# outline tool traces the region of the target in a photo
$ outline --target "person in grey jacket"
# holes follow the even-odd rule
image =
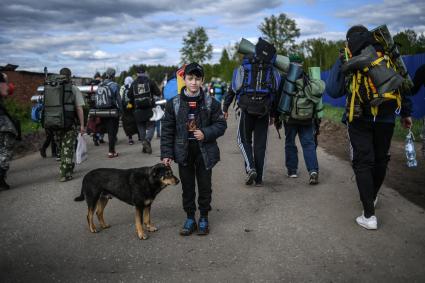
[[[8,170],[10,166],[10,162],[13,156],[13,149],[16,141],[20,136],[19,122],[13,119],[9,114],[6,109],[4,105],[4,101],[5,97],[9,95],[9,87],[8,82],[7,75],[3,73],[0,73],[0,191],[10,189],[10,186],[6,182],[6,175]]]

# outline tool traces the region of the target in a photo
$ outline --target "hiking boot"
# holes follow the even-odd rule
[[[357,224],[367,229],[368,230],[377,230],[377,220],[376,216],[372,215],[371,217],[367,218],[366,218],[363,213],[362,215],[356,218],[356,220]]]
[[[10,187],[6,182],[4,177],[0,177],[0,191],[7,190],[11,189],[10,188]]]
[[[69,175],[65,176],[61,176],[59,180],[61,182],[65,182],[69,181],[73,179],[72,175]]]
[[[195,220],[191,218],[187,218],[185,222],[183,227],[180,232],[180,235],[184,236],[188,236],[190,235],[197,230],[197,225]]]
[[[209,231],[208,218],[204,217],[202,217],[199,219],[198,226],[198,230],[197,235],[201,235],[200,236],[204,235],[208,235],[209,233]]]
[[[99,141],[96,139],[93,140],[95,146],[99,146]]]
[[[46,158],[47,154],[46,156],[46,149],[44,148],[40,148],[39,151],[40,151],[40,155],[44,158]]]
[[[252,185],[254,182],[257,176],[257,174],[256,170],[252,169],[254,170],[250,170],[247,174],[245,182],[246,185]]]
[[[99,139],[99,143],[102,144],[106,143],[105,142],[103,139]]]
[[[142,151],[143,153],[152,154],[152,149],[151,145],[149,141],[146,140],[142,142],[143,149]]]
[[[309,182],[310,185],[317,185],[319,182],[318,177],[319,179],[318,173],[314,171],[310,173],[310,177]]]

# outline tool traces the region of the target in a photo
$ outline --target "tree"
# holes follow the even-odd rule
[[[279,54],[287,55],[289,50],[290,51],[294,49],[295,38],[300,37],[300,29],[297,28],[295,20],[289,18],[283,12],[277,17],[273,15],[269,18],[265,18],[263,23],[258,27],[261,32],[266,40],[273,44],[277,50]]]
[[[344,45],[344,41],[329,41],[323,38],[319,38],[317,39],[309,39],[302,42],[299,46],[299,51],[304,58],[304,67],[306,68],[315,66],[317,67],[321,67],[322,70],[326,70],[330,68],[335,62],[338,56],[340,50]]]
[[[424,35],[421,35],[418,37],[415,31],[408,29],[406,30],[398,33],[394,36],[394,40],[399,46],[399,51],[401,55],[411,55],[419,53],[425,52],[425,44],[424,46],[425,40]]]
[[[187,36],[183,38],[183,46],[180,50],[182,63],[196,62],[200,64],[212,58],[212,52],[213,48],[211,44],[208,43],[208,36],[205,31],[204,27],[198,27],[194,29],[187,32]]]

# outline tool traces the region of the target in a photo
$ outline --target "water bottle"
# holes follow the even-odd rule
[[[405,150],[405,152],[407,160],[407,166],[410,167],[416,167],[417,165],[416,155],[414,143],[414,138],[413,134],[410,129],[409,132],[406,137]]]

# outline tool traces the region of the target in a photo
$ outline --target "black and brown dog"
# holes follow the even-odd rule
[[[102,168],[93,170],[86,174],[83,179],[81,192],[80,196],[76,197],[74,201],[81,201],[86,200],[88,207],[88,212],[87,219],[90,232],[97,233],[96,227],[93,221],[94,212],[96,212],[100,225],[103,229],[111,227],[105,223],[103,213],[109,198],[105,196],[109,194],[120,200],[136,207],[136,231],[139,238],[143,240],[148,238],[147,234],[143,231],[142,220],[143,215],[143,222],[150,233],[158,230],[151,222],[150,213],[152,203],[157,194],[168,185],[175,185],[179,183],[179,179],[173,175],[172,168],[161,163],[151,167],[145,167],[129,169],[124,169]]]

